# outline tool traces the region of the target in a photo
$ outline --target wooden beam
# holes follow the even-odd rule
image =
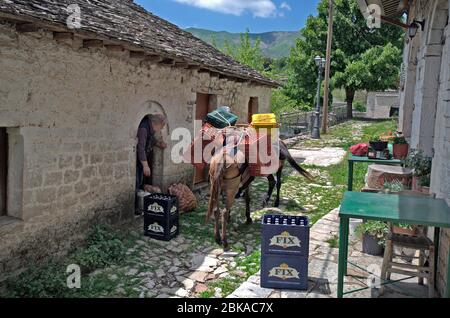
[[[103,47],[103,42],[102,40],[92,39],[86,39],[84,40],[83,41],[83,47],[86,48],[99,48]]]
[[[74,38],[74,34],[70,32],[53,32],[53,39],[56,40],[62,40],[60,41],[69,40],[73,40]]]
[[[105,47],[108,51],[117,52],[123,52],[124,50],[123,46],[119,45],[105,45]]]
[[[145,52],[141,51],[130,51],[130,58],[139,59],[144,59],[146,55],[145,56]]]
[[[19,32],[24,33],[33,32],[37,32],[40,28],[36,24],[32,23],[22,23],[20,24],[16,24],[16,30]]]
[[[159,63],[159,62],[163,61],[163,58],[159,55],[146,55],[145,60],[149,62]]]
[[[170,58],[164,58],[160,63],[160,64],[165,65],[171,66],[175,65],[175,60]]]
[[[407,30],[409,27],[409,25],[405,24],[398,20],[390,18],[384,16],[380,16],[381,21],[383,21],[390,24],[401,27]]]
[[[189,66],[190,65],[186,62],[175,62],[175,67],[182,68],[188,68]]]

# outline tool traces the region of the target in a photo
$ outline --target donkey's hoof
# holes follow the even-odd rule
[[[246,224],[246,225],[250,225],[253,224],[253,221],[251,218],[247,219]]]
[[[279,201],[275,201],[274,206],[275,208],[279,208],[280,204],[280,202]]]
[[[220,236],[216,237],[218,236],[215,237],[215,241],[218,245],[222,245],[222,241]]]

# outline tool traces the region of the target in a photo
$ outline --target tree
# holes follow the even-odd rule
[[[382,65],[377,65],[384,60],[374,59],[372,54],[364,55],[367,51],[374,49],[371,54],[378,53],[390,42],[392,47],[387,48],[385,59],[390,61],[387,57],[398,53],[398,61],[401,61],[401,49],[403,45],[404,32],[401,28],[388,24],[383,24],[381,29],[370,30],[355,0],[335,0],[334,36],[333,41],[331,70],[332,86],[345,88],[349,117],[352,117],[352,104],[357,89],[374,89],[372,84],[363,78],[373,76],[367,73],[382,69]],[[292,50],[289,62],[291,67],[291,76],[286,88],[288,96],[302,103],[313,105],[316,97],[317,74],[317,68],[314,62],[314,57],[318,55],[324,56],[326,51],[327,29],[328,0],[321,0],[317,8],[318,12],[317,16],[309,16],[306,25],[300,32],[302,37],[297,40],[296,47]],[[398,65],[391,70],[397,75],[388,78],[391,82],[377,87],[394,87],[398,76]],[[371,66],[370,70],[364,64],[368,62]],[[399,49],[394,52],[394,48]],[[337,73],[338,77],[334,78]]]
[[[336,87],[344,87],[346,92],[347,109],[348,117],[352,116],[352,107],[355,94],[357,90],[365,89],[372,91],[380,91],[396,87],[398,83],[398,77],[400,69],[401,59],[401,51],[390,43],[385,46],[377,46],[370,49],[363,53],[360,59],[348,63],[343,71],[339,71],[335,73],[333,80]]]
[[[235,45],[225,40],[224,46],[219,49],[224,53],[228,55],[237,61],[243,64],[260,72],[264,72],[266,70],[265,66],[268,64],[266,59],[263,57],[261,49],[261,40],[258,38],[253,44],[250,36],[250,32],[248,28],[244,34],[240,34],[240,41],[239,45]]]

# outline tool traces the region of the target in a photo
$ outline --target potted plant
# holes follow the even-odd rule
[[[362,238],[362,252],[371,255],[378,256],[383,254],[383,251],[387,234],[389,233],[389,229],[386,223],[379,221],[367,221],[357,226],[356,230],[356,234]]]
[[[413,149],[408,156],[406,160],[406,166],[414,170],[413,177],[413,190],[417,191],[421,191],[429,194],[429,189],[431,181],[432,158],[425,156],[422,150],[417,150]]]
[[[404,159],[408,156],[409,146],[404,136],[397,136],[392,139],[393,143],[393,155],[395,159],[403,160]]]
[[[388,142],[382,139],[379,135],[374,135],[376,136],[373,136],[371,141],[369,143],[371,148],[376,151],[383,151],[387,149],[388,147]]]

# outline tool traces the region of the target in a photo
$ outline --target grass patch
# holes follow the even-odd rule
[[[333,248],[338,248],[339,246],[339,237],[336,235],[334,235],[334,236],[326,241],[332,249]]]
[[[260,269],[260,265],[261,251],[256,251],[246,257],[243,257],[236,259],[236,267],[229,271],[230,276],[221,279],[213,282],[208,285],[209,290],[200,294],[200,298],[210,298],[214,296],[216,288],[220,288],[222,292],[222,297],[226,297],[233,293],[242,283],[248,280],[252,276],[256,274]],[[242,274],[240,275],[236,274],[238,270]]]
[[[101,226],[96,226],[89,234],[84,247],[76,250],[63,259],[52,259],[41,265],[36,267],[32,267],[17,277],[9,279],[6,283],[6,293],[5,297],[14,298],[52,298],[91,297],[111,292],[113,287],[110,281],[105,274],[101,274],[93,276],[88,275],[95,270],[102,269],[112,265],[121,263],[125,258],[125,253],[128,247],[127,243],[118,233],[114,232],[109,228]],[[82,289],[69,289],[67,286],[67,278],[70,273],[66,273],[67,266],[71,264],[76,264],[80,266],[81,270],[81,276]]]

